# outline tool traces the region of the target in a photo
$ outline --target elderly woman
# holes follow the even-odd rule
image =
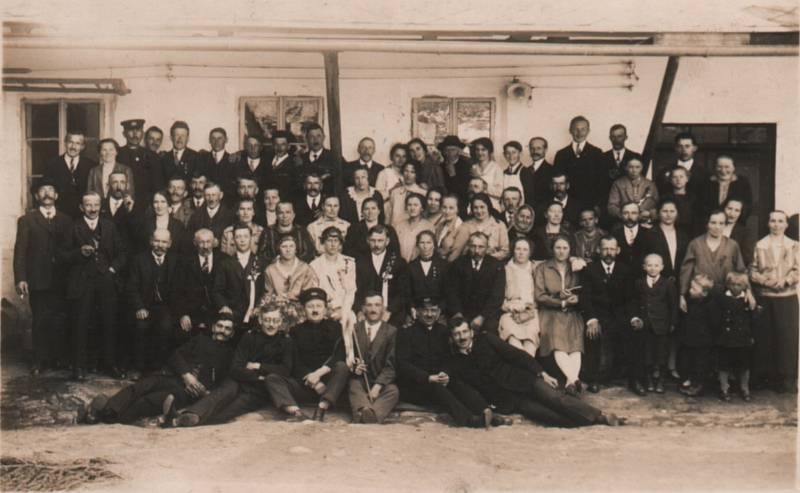
[[[423,217],[431,223],[435,228],[441,220],[443,216],[442,209],[442,201],[444,196],[444,192],[442,188],[434,188],[428,190],[425,199],[425,208]]]
[[[459,199],[457,194],[448,194],[442,200],[442,216],[435,229],[435,236],[437,252],[441,258],[447,259],[452,252],[455,236],[463,221],[459,215]]]
[[[532,249],[533,241],[533,227],[535,219],[535,213],[532,206],[524,204],[515,211],[510,226],[509,224],[508,233],[510,243],[512,243],[518,238],[525,238],[529,240],[529,245]]]
[[[611,187],[608,200],[607,209],[609,216],[621,221],[622,215],[621,210],[623,205],[631,202],[638,203],[640,210],[640,222],[650,222],[654,220],[659,197],[656,185],[642,175],[643,165],[641,159],[633,158],[625,165],[626,175],[615,180]]]
[[[752,194],[752,190],[749,182],[746,177],[737,175],[735,171],[735,167],[733,159],[727,155],[721,155],[716,159],[715,172],[708,182],[704,195],[706,201],[705,210],[707,212],[717,209],[723,206],[727,199],[739,199],[743,205],[743,209],[739,221],[745,223],[751,211],[753,201]]]
[[[464,222],[458,230],[453,243],[453,248],[448,258],[450,262],[455,261],[466,249],[470,236],[476,232],[481,232],[488,237],[488,249],[487,254],[503,262],[508,256],[509,251],[508,234],[505,224],[494,218],[492,202],[488,194],[480,193],[473,196],[470,201],[472,217]]]
[[[369,176],[367,166],[357,166],[353,172],[353,181],[354,185],[347,187],[345,192],[341,198],[341,204],[340,217],[351,224],[355,224],[363,219],[361,211],[364,200],[371,198],[378,200],[383,204],[383,198],[376,188],[369,185]],[[383,207],[381,207],[381,215],[383,211]]]
[[[800,247],[797,242],[785,236],[788,223],[787,213],[780,211],[772,211],[769,216],[769,234],[756,243],[754,259],[749,272],[760,304],[763,308],[762,317],[755,333],[756,344],[755,367],[756,376],[769,378],[779,391],[797,392],[798,333],[798,299],[797,290],[800,277]]]
[[[441,157],[430,153],[425,143],[419,138],[413,138],[407,145],[410,156],[409,162],[415,163],[419,172],[419,177],[418,181],[429,189],[445,187],[444,174],[441,164]]]
[[[745,264],[750,265],[753,260],[753,254],[756,241],[751,232],[741,220],[745,205],[741,199],[730,197],[724,202],[722,207],[726,217],[726,223],[723,232],[725,236],[737,242],[740,248]]]
[[[503,171],[493,158],[494,147],[492,141],[488,138],[482,137],[472,141],[472,149],[474,150],[475,162],[471,172],[472,176],[481,178],[487,183],[487,192],[491,199],[493,208],[498,211],[502,211],[502,204],[500,201],[503,189],[504,181]]]
[[[251,231],[251,239],[252,243],[251,250],[254,254],[257,252],[260,239],[264,228],[254,222],[255,212],[253,199],[242,199],[239,202],[236,214],[238,219],[237,223],[247,224]],[[234,255],[236,251],[234,240],[233,224],[223,230],[220,243],[220,250],[229,255]]]
[[[150,239],[153,232],[157,229],[166,229],[170,231],[171,237],[171,242],[170,251],[177,253],[182,253],[188,249],[188,242],[185,237],[186,233],[183,223],[171,216],[169,206],[168,194],[163,191],[158,191],[153,194],[152,203],[152,213],[148,212],[144,214],[138,225],[135,229],[137,233],[137,237],[136,252],[150,251]]]
[[[744,272],[746,268],[739,246],[735,241],[726,237],[723,233],[726,220],[725,212],[717,210],[711,213],[708,218],[706,233],[692,240],[688,245],[680,270],[679,280],[680,286],[680,309],[686,313],[687,307],[686,298],[690,285],[691,279],[697,274],[701,273],[706,275],[713,281],[716,286],[724,286],[726,276],[730,272]]]
[[[512,257],[505,266],[506,276],[506,283],[505,298],[502,308],[503,313],[499,322],[499,337],[513,346],[525,351],[535,358],[539,344],[539,323],[534,296],[534,266],[530,259],[532,249],[530,240],[522,236],[517,238],[511,243]]]
[[[568,227],[563,224],[563,208],[561,204],[557,202],[553,202],[546,207],[545,212],[545,223],[535,227],[533,233],[534,243],[534,247],[532,256],[535,261],[545,260],[552,257],[553,253],[551,247],[553,240],[558,237],[564,237],[572,241],[572,232]]]
[[[409,193],[405,199],[405,209],[408,217],[394,226],[399,240],[399,249],[401,257],[408,262],[414,259],[418,255],[418,251],[416,247],[416,239],[418,234],[423,231],[432,231],[436,228],[433,224],[423,217],[424,208],[423,203],[424,199],[423,196],[415,193]]]
[[[391,161],[389,166],[385,167],[378,175],[376,182],[375,188],[380,194],[385,202],[389,200],[391,191],[396,187],[401,186],[403,181],[402,170],[408,159],[408,148],[403,144],[394,144],[390,151],[390,157]]]
[[[411,193],[415,193],[424,197],[427,192],[424,188],[417,183],[417,175],[418,177],[417,165],[413,163],[405,163],[402,168],[402,183],[391,191],[389,198],[385,205],[385,213],[387,224],[395,226],[407,218],[407,214],[405,210],[405,200],[407,195]]]
[[[579,375],[581,367],[581,354],[584,349],[584,322],[581,314],[584,304],[583,296],[578,292],[580,285],[578,274],[572,270],[570,259],[571,245],[567,237],[559,236],[552,241],[553,257],[536,266],[534,277],[534,299],[539,309],[540,342],[539,353],[543,357],[553,354],[555,362],[566,378],[565,390],[569,395],[574,395],[581,390]]]
[[[275,300],[283,300],[298,301],[301,292],[312,287],[318,287],[319,283],[316,275],[309,265],[297,258],[297,244],[295,238],[289,234],[280,238],[278,244],[279,254],[277,260],[268,266],[265,271],[264,280],[265,293],[260,304]]]

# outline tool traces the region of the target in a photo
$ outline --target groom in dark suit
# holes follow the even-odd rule
[[[376,225],[369,230],[368,241],[371,253],[356,260],[356,279],[357,289],[354,307],[356,311],[362,307],[368,293],[381,293],[386,310],[382,314],[385,320],[397,327],[403,324],[406,314],[406,305],[408,301],[408,265],[398,252],[388,250],[389,241],[387,227],[383,225]]]

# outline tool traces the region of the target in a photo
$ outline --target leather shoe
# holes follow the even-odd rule
[[[587,391],[593,393],[597,393],[601,390],[600,389],[599,385],[592,383],[587,386]]]
[[[646,396],[647,392],[640,382],[636,382],[631,385],[631,390],[636,394],[640,396]]]
[[[663,383],[661,379],[659,378],[660,379],[656,379],[655,386],[655,393],[659,394],[663,394],[665,391]]]
[[[286,418],[286,422],[300,422],[307,421],[311,419],[304,413],[299,408],[293,412],[288,414]]]
[[[200,417],[196,414],[187,412],[180,414],[176,417],[174,421],[176,427],[191,427],[195,426],[199,423]]]
[[[33,366],[30,370],[30,375],[35,378],[40,376],[41,370],[39,366]]]
[[[366,408],[361,410],[361,422],[364,424],[377,424],[378,422],[377,417],[372,409]]]
[[[110,376],[115,379],[126,379],[127,377],[126,372],[118,367],[116,366],[111,366],[108,371],[109,375]]]
[[[724,402],[731,402],[731,398],[730,393],[728,390],[720,390],[719,395],[719,399],[723,401]]]
[[[513,425],[513,421],[511,418],[507,417],[499,416],[495,415],[492,419],[491,425],[494,427],[503,426],[509,426]]]
[[[175,397],[173,394],[168,394],[165,398],[162,404],[162,415],[159,420],[162,427],[172,427],[176,416]]]
[[[604,413],[599,416],[597,420],[598,424],[604,424],[608,426],[621,426],[627,423],[626,418],[620,417],[613,413]]]
[[[566,385],[564,390],[566,394],[570,396],[577,397],[578,392],[577,391],[575,384],[571,383]]]
[[[82,381],[81,382],[86,380],[86,373],[85,369],[81,368],[75,368],[72,374],[73,380],[80,381]]]
[[[314,411],[313,415],[311,419],[315,421],[324,422],[325,416],[327,409],[322,407],[318,406]]]
[[[646,380],[646,388],[647,392],[654,392],[655,388],[654,383],[652,377],[648,376]]]

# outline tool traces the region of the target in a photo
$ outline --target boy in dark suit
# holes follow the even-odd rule
[[[18,219],[13,259],[14,279],[16,290],[22,300],[29,295],[32,315],[32,334],[34,355],[31,370],[32,375],[37,376],[47,361],[56,358],[58,327],[63,320],[64,271],[56,262],[56,249],[71,232],[72,219],[67,215],[56,210],[55,204],[58,199],[58,191],[53,180],[45,177],[32,184],[31,191],[39,207],[28,212]]]
[[[230,314],[237,324],[237,330],[240,334],[246,331],[254,314],[255,303],[260,299],[264,288],[264,283],[261,277],[265,268],[262,259],[251,251],[251,231],[248,225],[240,223],[234,226],[233,231],[236,251],[234,255],[225,259],[219,267],[219,273],[215,275],[212,299],[219,312]]]
[[[644,395],[648,392],[664,393],[662,374],[666,367],[669,349],[668,337],[675,329],[678,323],[678,306],[676,280],[661,275],[663,270],[663,260],[659,254],[649,254],[644,259],[645,274],[635,279],[629,301],[630,325],[633,331],[630,335],[632,362],[631,386],[635,393]]]

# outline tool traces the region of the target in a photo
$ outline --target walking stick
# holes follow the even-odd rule
[[[360,361],[364,362],[364,359],[360,349],[356,332],[356,330],[354,327],[353,334],[353,339],[355,343],[356,350]],[[367,394],[370,404],[373,404],[373,400],[370,391],[371,387],[369,383],[368,377],[366,372],[362,373],[367,390]]]

